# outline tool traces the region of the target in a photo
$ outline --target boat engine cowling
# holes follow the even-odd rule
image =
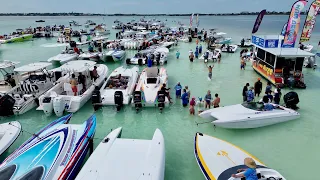
[[[97,88],[93,91],[92,96],[92,103],[95,111],[99,109],[101,107],[100,103],[102,102],[101,95],[100,91],[98,87],[95,87]]]
[[[136,110],[138,111],[142,106],[142,96],[141,91],[136,91],[134,92],[133,101],[135,105]]]
[[[0,98],[0,116],[9,116],[14,114],[13,109],[13,107],[15,103],[15,99],[8,95],[4,95],[4,96]]]
[[[120,111],[121,107],[122,109],[123,103],[123,95],[122,91],[116,91],[114,94],[114,102],[116,106],[117,111]]]
[[[51,116],[53,111],[53,99],[55,98],[49,97],[44,97],[44,99],[42,101],[43,110],[46,116]]]
[[[54,97],[53,104],[53,108],[56,115],[56,116],[61,117],[63,115],[65,108],[65,106],[64,101],[62,97],[56,97],[55,99]]]
[[[158,91],[158,106],[161,112],[165,106],[165,99],[166,95],[165,97],[165,91]]]
[[[297,93],[292,91],[290,92],[286,94],[285,94],[283,98],[287,108],[296,109],[298,109],[297,105],[299,102],[299,97]]]

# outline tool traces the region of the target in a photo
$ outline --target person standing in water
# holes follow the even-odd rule
[[[176,59],[179,59],[180,55],[180,53],[177,49],[176,55]]]
[[[212,70],[214,66],[215,65],[210,66],[212,65],[208,66],[206,63],[206,65],[208,69],[208,76],[209,80],[212,80]]]
[[[254,94],[253,89],[255,88],[251,87],[250,88],[247,92],[247,102],[253,102],[254,98]]]
[[[193,51],[189,56],[190,63],[191,62],[193,62],[194,56]]]
[[[181,98],[181,93],[182,87],[179,81],[178,83],[175,87],[174,89],[176,90],[176,98]]]
[[[218,108],[219,106],[220,100],[220,96],[219,98],[217,92],[215,95],[215,99],[212,103],[214,107],[214,108]]]
[[[210,110],[211,104],[211,102],[212,98],[210,90],[208,90],[207,94],[205,96],[205,108],[207,108],[207,106]]]
[[[265,94],[268,94],[270,92],[271,93],[272,91],[272,87],[270,82],[268,81],[265,91]]]
[[[184,107],[188,106],[189,98],[188,99],[188,94],[186,90],[187,89],[183,89],[183,93],[181,97],[183,107]]]
[[[197,49],[194,54],[195,54],[195,58],[198,59],[199,54]]]
[[[188,90],[188,86],[185,86],[186,91],[188,95],[188,103],[190,98],[191,97],[191,93],[189,89]]]
[[[246,84],[243,88],[242,94],[243,98],[243,102],[247,101],[247,93],[249,85],[249,83],[246,83]]]
[[[195,115],[195,106],[196,104],[195,97],[192,97],[191,102],[190,100],[190,105],[189,109],[190,115]]]
[[[199,50],[199,54],[202,54],[202,45],[200,43]]]
[[[258,78],[257,82],[254,84],[254,88],[255,96],[258,96],[259,97],[262,90],[262,82],[260,80],[262,79]]]
[[[199,41],[198,37],[196,40],[196,44],[198,45]]]
[[[240,60],[241,65],[240,66],[241,70],[245,70],[245,63],[244,58],[241,58],[241,62]]]

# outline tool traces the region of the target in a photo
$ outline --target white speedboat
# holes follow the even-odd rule
[[[168,77],[166,69],[164,68],[150,67],[152,68],[146,68],[141,72],[139,80],[134,93],[133,102],[133,106],[137,108],[137,110],[142,107],[156,107],[158,106],[161,110],[166,106],[164,105],[169,104],[169,100],[166,95],[165,97],[165,92],[160,91],[163,85],[164,84],[168,84]]]
[[[237,129],[254,128],[262,127],[275,124],[284,122],[296,119],[300,117],[299,113],[291,109],[286,108],[275,104],[271,104],[274,106],[274,109],[270,111],[264,111],[263,103],[244,103],[240,104],[211,109],[203,112],[199,115],[200,117],[213,120],[212,123],[218,126],[225,128]]]
[[[199,59],[202,60],[204,60],[204,62],[208,62],[208,60],[217,61],[220,57],[221,59],[221,50],[219,49],[215,49],[212,51],[208,50],[204,53],[203,53]],[[207,56],[207,58],[204,57]]]
[[[11,85],[8,81],[8,80],[10,76],[16,81],[14,82],[18,82],[18,78],[17,74],[15,74],[14,70],[16,65],[20,63],[18,62],[16,62],[5,60],[4,61],[0,63],[0,73],[3,79],[0,80],[0,94],[3,94],[7,92],[13,88],[12,85],[15,85],[13,84]]]
[[[159,129],[156,130],[153,136],[152,140],[128,139],[121,138],[122,127],[121,127],[114,130],[104,138],[91,155],[77,176],[75,180],[92,180],[90,179],[103,180],[109,179],[118,180],[125,180],[133,179],[142,180],[146,179],[159,180],[164,180],[165,164],[165,144],[163,135]]]
[[[250,38],[243,38],[239,44],[238,43],[238,47],[242,48],[246,48],[254,46],[253,45]]]
[[[149,56],[155,65],[162,65],[166,63],[167,63],[168,55],[169,51],[168,48],[162,47],[158,47],[160,48],[146,50],[139,52],[133,57],[131,59],[127,59],[126,62],[128,64],[142,65],[147,64],[147,57]]]
[[[214,33],[213,36],[216,40],[215,41],[216,44],[227,44],[231,43],[232,38],[229,38],[225,37],[226,33],[222,32],[216,32],[218,33]]]
[[[82,60],[86,60],[95,61],[104,60],[105,58],[105,56],[103,52],[99,52],[98,51],[94,52],[85,52],[79,55],[78,59]]]
[[[34,108],[38,105],[38,98],[48,90],[54,86],[54,82],[58,80],[54,76],[49,74],[46,69],[47,67],[51,66],[51,63],[39,62],[37,63],[33,63],[14,69],[15,73],[19,75],[17,85],[6,93],[8,95],[12,97],[12,99],[6,99],[15,103],[10,103],[11,107],[7,107],[10,112],[12,110],[13,114],[19,115],[23,114],[28,111]]]
[[[195,157],[200,168],[206,180],[241,180],[241,178],[233,178],[231,174],[236,174],[238,175],[245,172],[237,173],[238,169],[245,169],[249,168],[244,164],[244,159],[250,157],[255,161],[258,179],[265,180],[286,180],[280,173],[273,169],[269,168],[263,163],[258,159],[244,150],[237,146],[223,140],[210,136],[200,133],[196,133],[194,140],[194,151]]]
[[[105,55],[106,56],[105,61],[116,61],[114,62],[120,61],[124,59],[126,55],[126,52],[123,50],[112,50],[108,51]]]
[[[231,44],[229,45],[227,45],[221,46],[221,51],[223,52],[232,53],[236,52],[236,51],[238,47],[237,45]]]
[[[0,124],[0,155],[2,155],[15,141],[18,137],[20,133],[22,128],[21,129],[21,124],[17,121],[13,121],[11,122]]]
[[[128,105],[131,101],[131,97],[136,85],[139,75],[139,71],[138,67],[134,67],[130,69],[125,68],[122,66],[113,71],[109,76],[105,83],[102,86],[100,90],[101,97],[101,105],[116,105],[119,111],[123,104]]]
[[[83,60],[79,60],[75,61],[71,61],[63,65],[58,68],[51,70],[53,72],[57,74],[61,74],[66,75],[63,82],[62,80],[43,95],[39,99],[40,106],[36,110],[42,110],[47,115],[51,115],[53,111],[57,116],[62,116],[65,111],[72,113],[76,112],[91,98],[92,94],[96,87],[100,87],[108,73],[108,66],[101,64],[96,64],[96,62]],[[69,79],[73,73],[77,77],[79,76],[79,72],[86,77],[85,84],[77,84],[77,91],[73,93]],[[92,72],[95,66],[97,67],[98,78],[95,81],[92,76]],[[73,94],[76,93],[76,96]]]
[[[79,54],[75,53],[73,49],[69,48],[66,50],[65,50],[61,53],[55,56],[48,59],[47,61],[50,62],[57,62],[61,64],[67,63],[67,62],[75,60],[79,57]]]

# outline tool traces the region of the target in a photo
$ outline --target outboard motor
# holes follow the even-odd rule
[[[292,91],[284,95],[284,98],[283,98],[287,108],[290,108],[295,110],[298,109],[297,105],[299,102],[299,97],[297,93]]]
[[[14,115],[13,108],[13,107],[15,103],[15,99],[8,95],[4,95],[4,96],[0,98],[0,116],[7,116]]]
[[[136,91],[134,92],[133,101],[135,105],[135,106],[137,113],[142,106],[142,102],[141,104],[142,100],[142,96],[141,91]]]
[[[96,87],[92,94],[92,98],[91,98],[92,100],[92,104],[95,112],[96,111],[101,107],[102,98],[101,100],[101,95],[100,91],[98,87]]]
[[[165,97],[165,91],[158,91],[158,105],[160,112],[162,112],[165,106],[165,99],[166,95]]]
[[[123,106],[123,95],[122,91],[116,91],[114,94],[114,102],[116,106],[117,111],[120,111]]]
[[[53,111],[53,99],[55,98],[49,97],[44,97],[44,99],[42,101],[43,110],[46,116],[51,116]]]
[[[56,115],[56,116],[61,117],[63,115],[65,108],[65,106],[64,101],[62,97],[56,97],[55,99],[54,97],[53,104],[53,108]],[[68,106],[67,108],[69,108]]]
[[[138,65],[141,65],[139,66],[143,65],[143,61],[140,57],[138,60]]]

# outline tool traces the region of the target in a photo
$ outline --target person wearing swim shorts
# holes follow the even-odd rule
[[[207,108],[207,106],[210,110],[211,104],[211,102],[212,98],[210,90],[208,90],[207,94],[205,96],[205,108]]]

